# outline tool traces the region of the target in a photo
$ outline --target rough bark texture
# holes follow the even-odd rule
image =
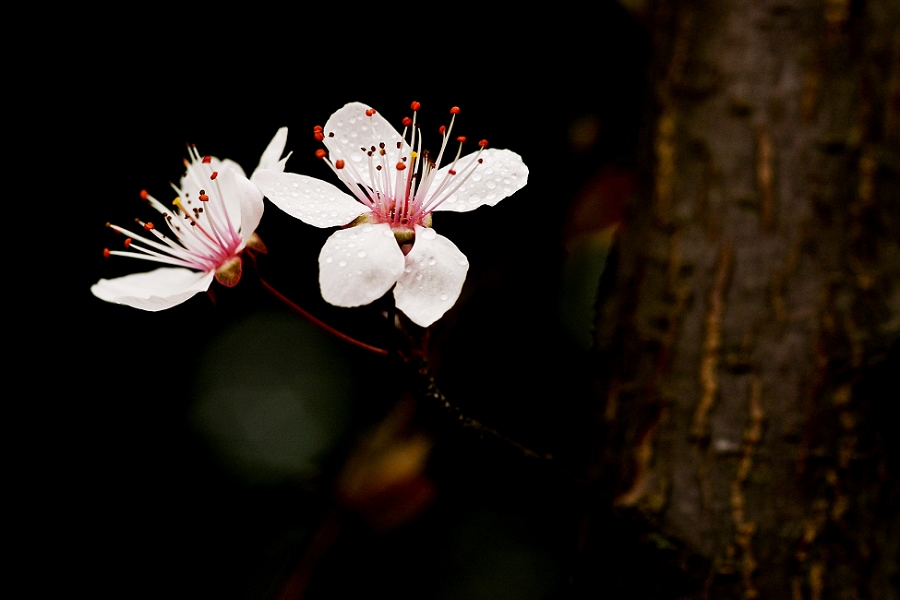
[[[618,512],[640,522],[660,554],[644,553],[632,596],[720,598],[897,598],[900,526],[898,515],[898,457],[895,427],[886,417],[899,395],[890,370],[897,367],[900,304],[900,2],[832,0],[705,0],[661,3],[648,9],[648,26],[657,39],[653,126],[647,137],[648,189],[631,207],[615,250],[615,261],[599,305],[597,335],[599,351],[602,443],[595,456],[596,476]]]

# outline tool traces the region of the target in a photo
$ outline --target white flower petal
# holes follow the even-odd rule
[[[199,292],[207,291],[214,277],[214,272],[200,272],[182,268],[163,267],[149,272],[133,274],[109,280],[101,279],[91,287],[92,293],[102,300],[154,312],[166,309],[182,303]]]
[[[414,246],[406,256],[406,267],[394,290],[396,306],[414,322],[423,327],[428,327],[454,305],[460,294],[468,269],[468,262],[464,254],[447,238],[436,233],[433,229],[416,226],[416,234]]]
[[[263,194],[255,184],[245,177],[230,169],[226,169],[219,173],[217,180],[226,201],[226,206],[229,211],[229,216],[234,227],[239,227],[242,239],[246,242],[255,231],[261,220],[264,209]]]
[[[286,140],[288,131],[288,127],[280,127],[277,131],[263,153],[259,163],[250,179],[253,181],[256,173],[261,170],[270,170],[283,171],[284,167],[284,163],[281,159],[286,144]]]
[[[337,306],[350,307],[368,304],[384,295],[404,272],[404,256],[388,224],[365,224],[337,231],[327,239],[319,255],[319,279],[322,296],[328,302]]]
[[[382,159],[386,165],[392,166],[397,163],[401,154],[407,155],[410,149],[399,133],[392,127],[388,121],[377,112],[371,117],[366,116],[365,112],[371,108],[363,103],[353,102],[345,105],[331,116],[324,127],[324,144],[329,151],[331,160],[344,159],[362,177],[364,182],[371,186],[367,152],[362,149],[380,148],[383,142],[386,156]],[[399,141],[401,149],[396,148]]]
[[[447,211],[466,212],[484,205],[494,206],[502,199],[514,193],[526,185],[529,171],[519,155],[513,151],[502,149],[485,149],[480,155],[476,152],[461,158],[455,167],[458,177],[465,172],[467,165],[477,157],[483,161],[458,189],[448,198],[435,208],[436,211]],[[435,182],[431,185],[435,189],[447,175],[451,166],[447,165],[435,174]]]
[[[285,173],[269,170],[255,172],[255,183],[270,201],[282,210],[308,224],[321,228],[344,225],[369,210],[365,206],[333,185],[318,179],[292,173]]]

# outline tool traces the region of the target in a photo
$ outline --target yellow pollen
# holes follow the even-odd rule
[[[412,159],[413,158],[416,158],[418,155],[419,154],[415,151],[411,151],[410,155]]]

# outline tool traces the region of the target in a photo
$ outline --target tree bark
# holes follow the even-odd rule
[[[644,15],[654,40],[653,107],[645,142],[646,187],[628,209],[600,294],[596,332],[599,400],[597,445],[591,463],[597,488],[615,511],[607,518],[594,518],[584,551],[585,565],[618,580],[621,597],[700,598],[898,598],[900,532],[897,440],[887,414],[899,398],[892,370],[899,367],[900,316],[900,3],[895,0],[699,0],[651,4]],[[623,549],[624,529],[641,536],[640,548]]]

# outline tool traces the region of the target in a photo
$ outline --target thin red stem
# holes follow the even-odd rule
[[[317,318],[296,304],[280,292],[266,281],[257,273],[260,283],[276,298],[295,313],[326,332],[346,342],[370,352],[384,356],[390,354],[387,350],[367,344],[345,334],[333,328]]]

